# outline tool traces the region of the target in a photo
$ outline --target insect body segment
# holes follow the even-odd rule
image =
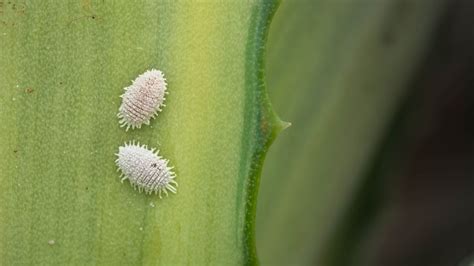
[[[119,147],[118,157],[116,161],[117,166],[122,173],[122,182],[128,178],[133,187],[148,194],[154,193],[158,193],[161,199],[163,193],[168,196],[168,190],[176,194],[178,184],[174,179],[177,175],[172,171],[173,167],[168,167],[169,160],[165,159],[158,155],[159,152],[154,149],[148,149],[146,145],[135,144],[134,141]]]

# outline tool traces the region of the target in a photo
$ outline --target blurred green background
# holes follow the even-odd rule
[[[382,266],[467,265],[469,255],[474,253],[474,144],[473,140],[474,66],[474,1],[416,0],[298,0],[282,2],[272,23],[268,43],[266,70],[267,87],[275,109],[283,120],[291,122],[292,126],[281,134],[269,151],[262,174],[257,213],[257,244],[261,265],[378,265]]]

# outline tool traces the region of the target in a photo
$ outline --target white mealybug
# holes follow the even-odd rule
[[[163,74],[160,70],[151,69],[140,75],[134,80],[131,86],[125,88],[125,93],[119,97],[123,99],[117,115],[120,121],[121,127],[126,127],[127,132],[130,127],[133,129],[136,128],[140,128],[142,124],[149,124],[151,119],[155,117],[162,109],[160,108],[164,107],[165,95],[168,94],[167,90],[167,84]]]
[[[172,171],[173,167],[168,167],[168,160],[162,158],[155,149],[149,150],[146,145],[135,144],[133,141],[129,143],[125,143],[124,146],[119,147],[118,157],[116,161],[119,170],[122,170],[121,181],[128,179],[134,188],[149,194],[158,192],[161,199],[163,191],[167,196],[168,194],[167,190],[176,193],[178,184],[174,179],[177,175]]]

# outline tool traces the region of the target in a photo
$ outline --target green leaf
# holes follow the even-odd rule
[[[270,151],[263,172],[257,217],[257,240],[262,265],[352,265],[348,252],[350,248],[345,242],[327,246],[342,223],[351,221],[341,221],[367,169],[380,141],[396,110],[417,65],[423,57],[424,51],[442,8],[442,0],[406,0],[384,1],[375,0],[349,1],[316,0],[312,1],[284,1],[275,16],[269,36],[267,70],[269,92],[275,107],[284,119],[292,122],[292,127],[282,134]],[[347,259],[346,263],[337,264],[337,257]],[[349,241],[350,231],[344,240]],[[329,259],[326,254],[335,255]]]
[[[0,192],[0,264],[61,265],[69,264],[148,265],[214,264],[221,265],[255,263],[254,226],[256,191],[262,160],[269,145],[283,125],[273,113],[267,99],[263,81],[263,54],[268,26],[277,5],[276,1],[71,1],[20,1],[0,1]],[[162,199],[134,191],[128,183],[121,184],[114,161],[119,146],[131,139],[160,149],[160,154],[169,159],[177,174],[178,194]],[[169,93],[165,108],[149,126],[128,132],[119,127],[117,113],[123,88],[130,85],[132,79],[151,67],[161,69],[167,78]]]

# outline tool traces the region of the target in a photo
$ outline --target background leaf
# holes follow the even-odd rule
[[[338,242],[334,244],[332,240],[340,224],[352,221],[342,221],[360,184],[380,141],[384,135],[401,99],[405,94],[406,86],[424,53],[424,48],[428,42],[444,1],[423,0],[419,1],[380,1],[376,0],[350,1],[319,0],[315,1],[286,1],[282,3],[273,22],[269,38],[267,62],[267,76],[270,95],[276,109],[286,121],[292,121],[292,127],[283,133],[271,150],[264,168],[258,204],[257,227],[257,241],[262,265],[346,265],[353,263],[348,245],[353,243]],[[347,234],[341,241],[350,241],[351,234]]]

